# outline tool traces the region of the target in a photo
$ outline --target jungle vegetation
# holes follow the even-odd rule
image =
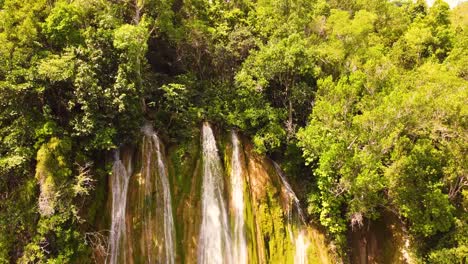
[[[111,0],[0,0],[0,263],[90,263],[95,219],[105,203],[102,188],[110,171],[106,157],[120,145],[136,141],[143,123],[149,119],[173,143],[190,137],[204,119],[226,128],[234,127],[252,139],[258,152],[274,157],[295,181],[302,183],[301,196],[311,221],[322,227],[346,263],[346,231],[368,220],[377,219],[386,211],[395,213],[407,227],[422,263],[466,263],[468,253],[468,2],[451,9],[445,2],[438,0],[430,7],[424,1],[344,0]]]

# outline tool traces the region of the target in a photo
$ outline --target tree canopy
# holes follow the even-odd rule
[[[227,128],[236,127],[252,139],[258,151],[279,159],[287,173],[306,186],[303,191],[311,221],[323,226],[341,257],[346,260],[346,232],[364,221],[380,218],[383,211],[392,212],[406,225],[418,248],[417,258],[430,263],[465,263],[468,252],[468,2],[451,9],[447,3],[436,0],[430,8],[424,1],[326,0],[230,0],[111,0],[0,0],[0,263],[18,262],[83,263],[90,259],[92,248],[86,241],[86,232],[92,231],[97,209],[104,207],[104,194],[98,190],[111,170],[103,158],[122,144],[134,142],[145,120],[151,120],[170,141],[181,141],[192,136],[194,129],[205,119]]]

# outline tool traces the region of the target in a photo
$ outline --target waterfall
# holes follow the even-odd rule
[[[286,190],[290,199],[291,199],[295,206],[295,208],[299,216],[301,222],[304,223],[305,221],[304,215],[300,206],[300,202],[296,195],[292,189],[280,167],[277,163],[273,161],[273,165],[274,165],[276,171],[280,178],[282,183]],[[292,212],[291,208],[288,208],[288,211],[289,221],[292,221],[291,216],[292,218]]]
[[[126,229],[125,222],[125,218],[127,195],[129,180],[131,173],[131,167],[126,167],[120,158],[120,151],[115,151],[115,159],[112,170],[112,178],[111,182],[112,194],[112,210],[111,215],[112,217],[109,241],[109,249],[110,258],[109,263],[114,264],[118,263],[120,259],[125,259],[125,251],[120,248],[124,246],[124,244]]]
[[[292,189],[280,167],[277,163],[273,161],[274,166],[276,171],[280,178],[282,183],[286,190],[288,194],[289,198],[293,203],[299,218],[299,221],[294,222],[292,218],[292,208],[287,208],[288,218],[288,227],[291,239],[295,245],[295,249],[294,264],[307,264],[307,251],[309,244],[307,237],[307,232],[304,227],[305,223],[305,219],[304,215],[300,206],[300,202],[296,195]],[[297,227],[298,231],[294,234],[292,227],[294,225]]]
[[[163,155],[161,151],[161,144],[156,134],[154,134],[153,137],[154,143],[156,146],[156,150],[158,163],[159,175],[161,182],[163,190],[164,204],[163,210],[164,220],[164,234],[165,248],[166,264],[173,264],[175,260],[175,252],[174,248],[175,234],[174,219],[173,221],[172,203],[170,189],[168,178],[166,165],[163,160]]]
[[[284,263],[306,264],[309,257],[316,255],[317,250],[321,250],[312,228],[308,227],[298,199],[279,166],[266,157],[255,153],[253,145],[243,140],[236,131],[230,131],[231,134],[222,134],[222,139],[217,138],[209,123],[205,123],[201,126],[200,140],[189,141],[189,145],[174,146],[166,150],[163,141],[149,124],[142,129],[142,139],[138,147],[127,146],[115,152],[115,158],[109,181],[110,230],[106,257],[101,250],[96,257],[99,263],[121,264],[126,263],[146,263],[173,264],[181,262],[188,263],[211,264]]]
[[[132,178],[131,160],[125,159],[121,160],[117,150],[113,167],[110,192],[112,196],[111,229],[109,240],[109,257],[105,260],[111,264],[124,263],[157,263],[174,264],[176,255],[175,246],[175,226],[173,217],[171,193],[168,175],[168,171],[162,144],[158,136],[148,125],[143,128],[144,134],[142,144],[141,169]]]
[[[237,135],[235,131],[232,131],[232,146],[231,179],[231,184],[232,192],[231,201],[234,213],[233,247],[233,263],[243,264],[247,263],[247,247],[245,234],[244,219],[244,183],[242,175],[242,170],[240,153],[239,148],[239,140]]]
[[[202,187],[202,221],[200,229],[198,249],[198,264],[209,264],[223,263],[230,264],[232,257],[231,251],[232,247],[231,243],[228,220],[228,215],[224,198],[224,183],[223,170],[221,163],[212,129],[209,124],[205,122],[202,129],[203,174]]]
[[[295,242],[295,248],[296,246],[294,261],[295,264],[307,264],[307,251],[309,244],[308,240],[307,239],[307,235],[305,230],[301,230],[297,236]]]
[[[143,162],[141,172],[141,176],[144,180],[143,215],[142,229],[143,229],[142,251],[145,252],[147,263],[159,263],[174,264],[175,260],[175,229],[173,215],[171,194],[167,168],[162,150],[162,145],[157,134],[153,131],[151,127],[147,126],[142,130],[145,134],[143,141]]]

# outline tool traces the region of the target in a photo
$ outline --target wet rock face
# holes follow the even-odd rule
[[[156,134],[146,133],[136,151],[121,153],[116,162],[126,163],[128,168],[128,186],[124,188],[115,188],[112,183],[119,177],[119,170],[110,176],[109,200],[125,196],[125,202],[111,203],[112,229],[119,221],[126,224],[118,226],[120,231],[111,230],[111,234],[119,234],[119,238],[115,241],[115,235],[108,238],[114,245],[108,250],[107,263],[211,263],[215,259],[220,263],[332,263],[323,235],[303,222],[299,216],[300,209],[294,201],[295,195],[272,161],[266,157],[257,154],[250,143],[243,137],[230,131],[220,132],[213,131],[210,125],[206,123],[202,128],[201,135],[191,141],[173,145],[166,148]],[[117,204],[126,208],[116,208]],[[124,212],[123,216],[115,212]]]
[[[171,189],[169,184],[167,164],[163,146],[156,134],[147,134],[143,139],[141,152],[137,154],[140,159],[141,168],[133,174],[129,188],[126,219],[128,233],[127,231],[126,247],[128,254],[129,262],[134,261],[137,263],[166,263],[171,264],[175,263],[176,254],[175,245],[175,230],[172,203]]]

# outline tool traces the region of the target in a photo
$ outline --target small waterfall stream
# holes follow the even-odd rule
[[[202,129],[203,176],[202,185],[202,220],[199,237],[198,254],[198,264],[212,264],[223,263],[230,264],[232,257],[232,245],[230,235],[228,220],[228,216],[226,204],[224,198],[224,183],[223,170],[221,162],[212,129],[209,124],[205,122]]]
[[[165,250],[166,264],[174,264],[175,258],[175,250],[174,246],[175,238],[175,230],[173,217],[172,206],[172,202],[168,177],[167,169],[166,165],[163,160],[163,155],[161,151],[161,144],[157,135],[155,134],[152,136],[156,146],[156,152],[157,154],[159,174],[162,186],[163,192],[163,199],[164,207],[163,205],[164,225],[164,234]]]
[[[286,178],[286,177],[280,167],[277,163],[273,161],[273,164],[277,173],[281,180],[281,181],[287,192],[289,197],[292,201],[298,214],[298,215],[302,225],[305,221],[304,215],[300,206],[300,202],[298,198],[292,189],[292,188]],[[288,210],[289,220],[291,223],[292,219],[292,209],[290,208]]]
[[[296,235],[295,244],[296,248],[295,250],[294,263],[297,264],[306,264],[308,263],[307,258],[307,250],[309,246],[309,242],[307,239],[307,235],[305,230],[301,230],[297,236]]]
[[[117,150],[112,172],[111,185],[112,200],[111,227],[109,239],[109,255],[105,262],[110,264],[125,263],[157,263],[174,264],[176,255],[175,244],[175,226],[173,217],[172,202],[168,173],[163,146],[158,136],[149,126],[145,126],[143,130],[144,134],[141,149],[141,169],[132,176],[131,159],[121,159]]]
[[[143,129],[144,134],[143,143],[143,162],[141,170],[141,176],[144,180],[144,193],[141,199],[143,203],[143,220],[142,222],[143,228],[142,252],[146,255],[147,263],[159,263],[174,264],[175,260],[175,229],[173,215],[171,194],[167,168],[162,150],[162,144],[157,134],[153,131],[151,127],[147,126]]]
[[[117,264],[119,259],[125,259],[125,250],[123,250],[126,230],[125,219],[127,196],[129,180],[131,173],[130,165],[125,166],[120,157],[120,151],[115,151],[115,159],[112,170],[112,178],[111,182],[112,194],[111,228],[109,240],[109,251],[110,259],[106,259],[106,263]]]
[[[291,239],[295,245],[294,264],[307,264],[307,251],[309,246],[309,242],[307,239],[307,231],[304,227],[305,223],[305,219],[304,215],[300,206],[300,202],[296,195],[292,189],[280,167],[275,161],[273,164],[277,173],[280,178],[282,183],[286,190],[294,208],[287,208],[288,218],[288,227]],[[293,221],[293,209],[295,209],[298,215],[299,221]],[[298,230],[294,232],[292,227],[295,225]]]
[[[245,207],[244,202],[244,180],[242,176],[242,169],[240,151],[240,143],[236,132],[232,130],[232,150],[231,173],[231,186],[232,190],[231,203],[233,208],[234,214],[233,246],[233,263],[243,264],[247,264],[247,246],[245,234],[245,226],[244,211]]]

